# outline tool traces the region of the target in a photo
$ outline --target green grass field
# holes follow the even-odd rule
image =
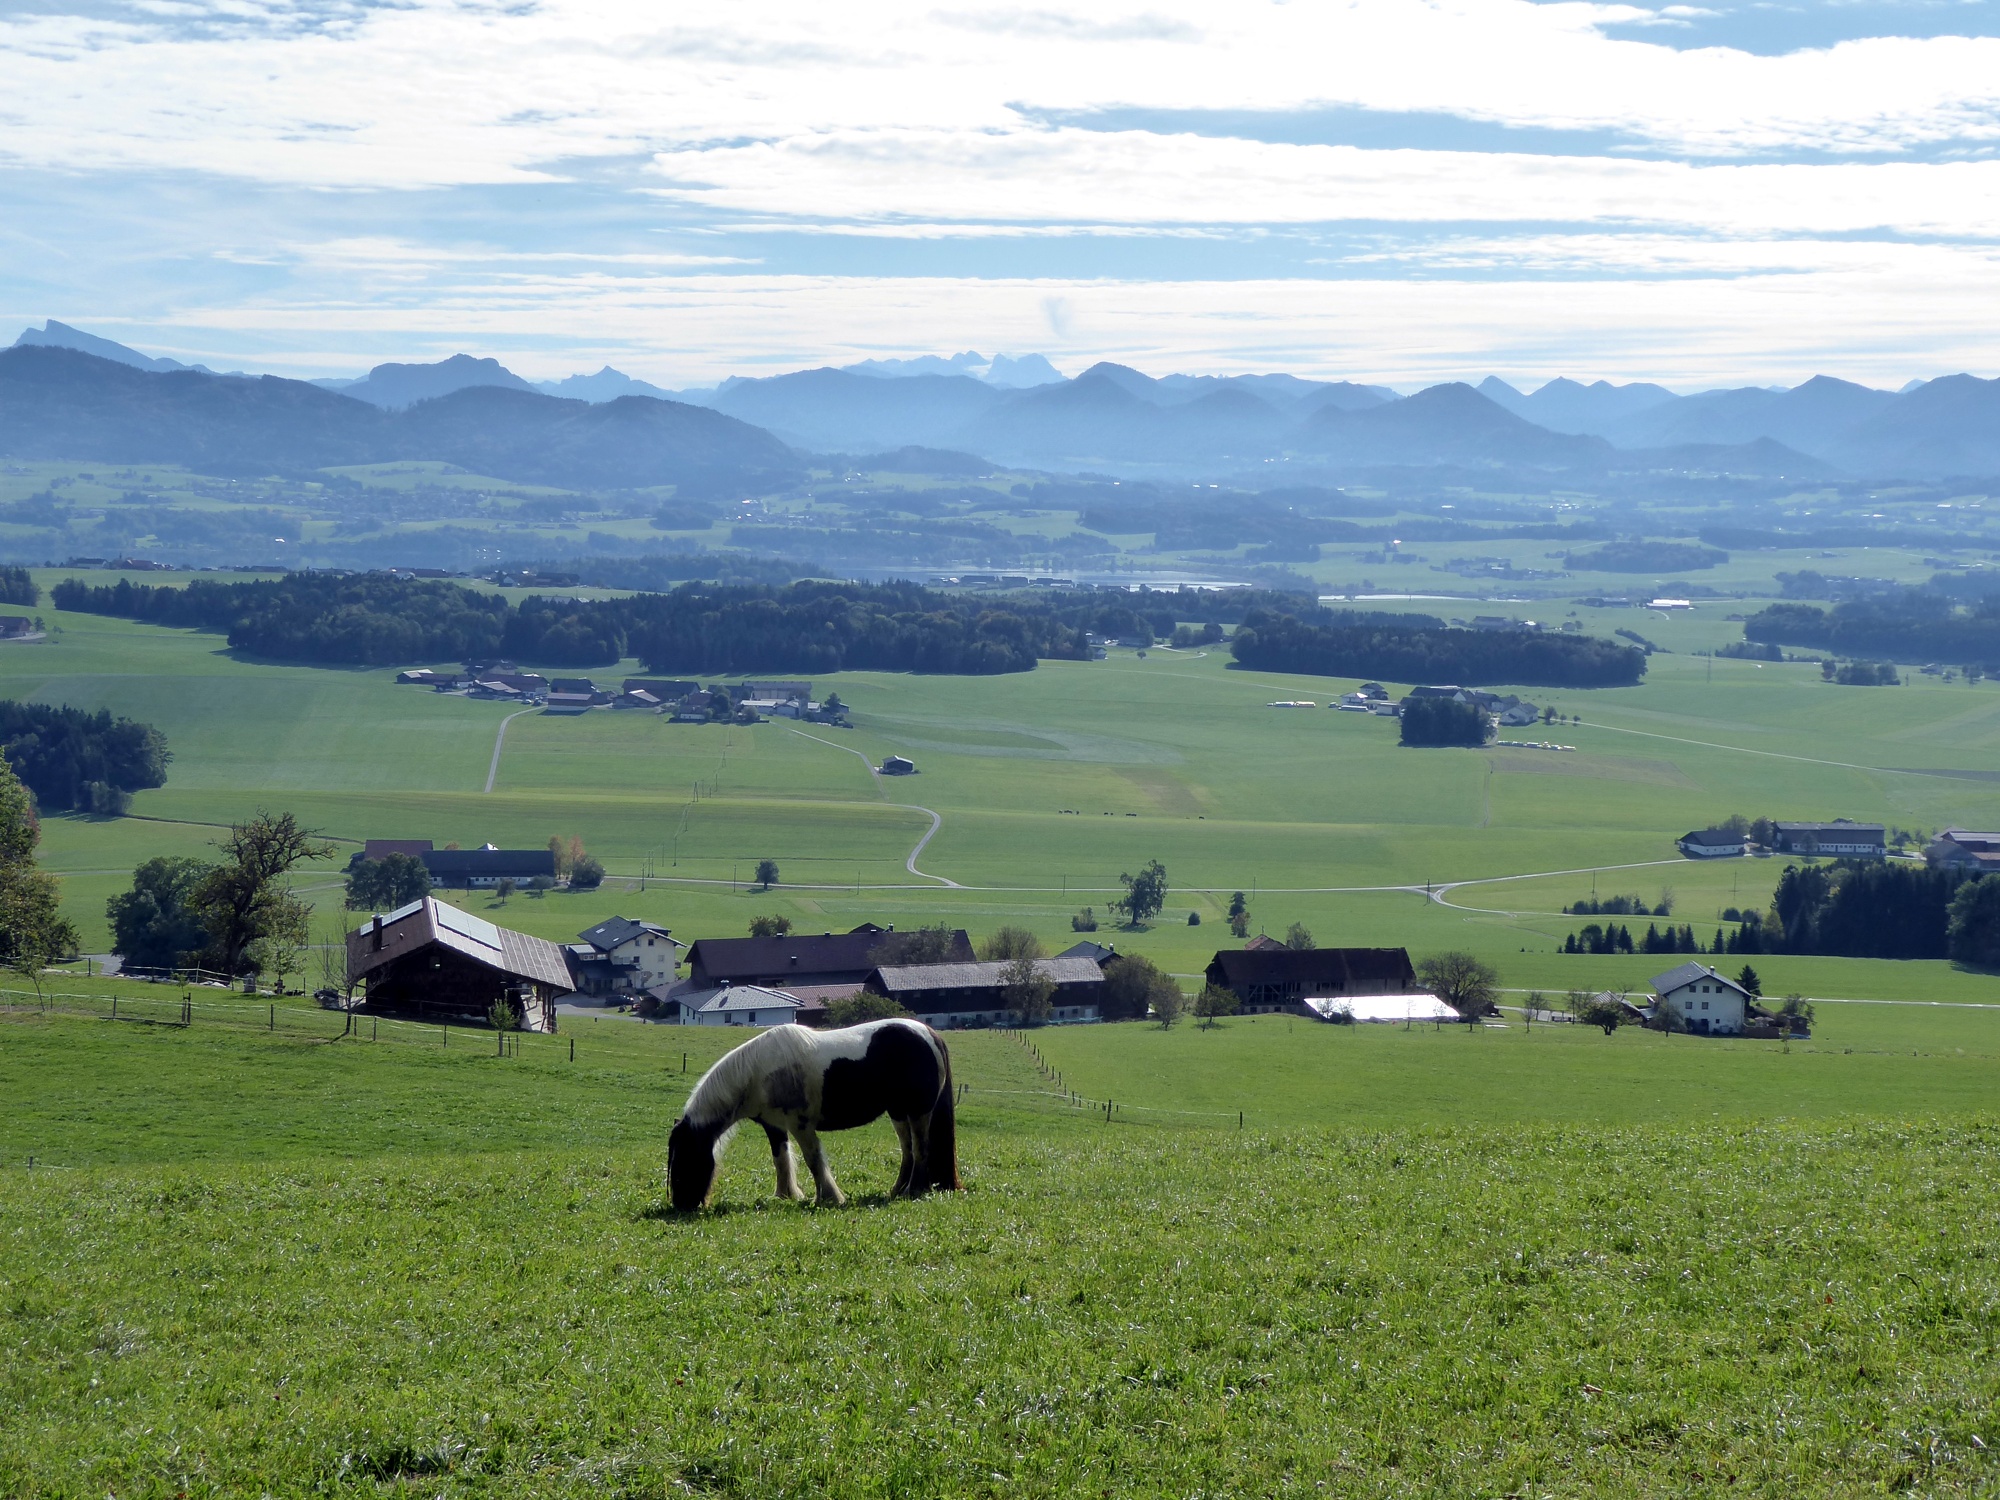
[[[966,1194],[884,1203],[895,1152],[885,1125],[831,1140],[849,1209],[774,1204],[761,1142],[735,1143],[711,1213],[685,1220],[663,1211],[663,1139],[686,1083],[731,1037],[605,1020],[503,1059],[485,1038],[407,1027],[340,1041],[338,1017],[292,1008],[266,1033],[252,1002],[204,996],[190,1029],[29,1013],[0,1018],[0,1329],[0,1492],[23,1495],[959,1496],[1352,1495],[1977,1495],[1993,1493],[2000,1245],[1988,1198],[2000,1153],[1995,1026],[1980,1012],[1875,1007],[1853,1045],[1701,1051],[1695,1043],[1546,1028],[1467,1035],[1234,1020],[1213,1032],[1124,1025],[1037,1035],[1068,1088],[1130,1091],[1113,1119],[1071,1108],[1019,1040],[995,1033],[955,1036]],[[1259,1098],[1248,1125],[1191,1112]]]
[[[1108,929],[1119,873],[1160,858],[1175,891],[1150,931],[1099,933],[1191,977],[1228,938],[1220,920],[1232,889],[1247,891],[1258,926],[1275,933],[1300,920],[1324,943],[1468,947],[1496,963],[1512,988],[1643,987],[1654,962],[1562,957],[1563,904],[1594,894],[1673,895],[1675,917],[1711,936],[1723,908],[1767,903],[1778,862],[1681,860],[1672,839],[1727,813],[1878,819],[1912,830],[2000,823],[2000,686],[1919,678],[1903,688],[1832,688],[1810,667],[1658,654],[1639,688],[1529,695],[1585,722],[1538,731],[1577,750],[1405,751],[1391,722],[1326,710],[1267,709],[1274,698],[1332,699],[1348,682],[1233,672],[1222,654],[1156,652],[980,679],[849,673],[819,680],[854,706],[857,728],[673,726],[651,715],[525,716],[509,722],[491,793],[484,790],[506,708],[395,685],[389,672],[285,667],[238,658],[212,636],[55,612],[49,643],[0,646],[0,692],[111,710],[160,725],[176,755],[166,787],[138,796],[131,819],[50,818],[43,849],[93,950],[108,942],[102,907],[144,857],[202,851],[221,826],[259,807],[288,809],[343,841],[383,835],[540,846],[553,834],[580,835],[613,871],[605,891],[510,902],[506,922],[561,939],[615,911],[665,922],[683,937],[739,933],[756,912],[788,914],[803,931],[947,920],[979,932],[1013,921],[1066,945],[1073,913],[1088,904]],[[2000,1003],[2000,982],[1948,966],[1779,957],[1759,965],[1769,989],[1843,998],[1923,998]],[[1682,654],[1734,629],[1699,611],[1643,625]],[[884,781],[867,768],[892,751],[915,758],[920,775]],[[336,912],[339,874],[329,864],[302,882]],[[768,895],[747,888],[756,860],[778,860],[782,885]],[[904,867],[934,812],[943,820],[912,873]],[[1593,629],[1633,613],[1603,610]]]

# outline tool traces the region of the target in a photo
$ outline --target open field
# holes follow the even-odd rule
[[[884,1204],[894,1146],[881,1124],[831,1142],[851,1208],[830,1213],[771,1203],[762,1144],[740,1139],[725,1163],[716,1212],[688,1221],[662,1212],[662,1135],[681,1099],[680,1050],[698,1067],[729,1037],[608,1022],[581,1025],[575,1064],[560,1041],[525,1038],[520,1058],[415,1037],[330,1041],[336,1018],[295,1010],[276,1034],[200,1020],[190,1030],[33,1015],[0,1016],[0,1327],[0,1491],[26,1495],[934,1496],[939,1495],[1546,1495],[1967,1496],[1992,1493],[2000,1250],[1987,1200],[2000,1138],[1991,1110],[1995,1028],[1978,1013],[1884,1008],[1875,1048],[1712,1053],[1711,1087],[1643,1038],[1314,1028],[1308,1040],[1263,1021],[1168,1033],[1132,1025],[1039,1035],[1044,1052],[1165,1108],[1260,1092],[1298,1118],[1280,1123],[1064,1110],[1019,1043],[1000,1033],[954,1037],[968,1193]],[[1512,1047],[1537,1067],[1495,1064]]]
[[[1231,671],[1221,652],[1130,654],[991,679],[854,673],[819,679],[855,707],[853,732],[775,722],[748,728],[670,725],[650,715],[522,716],[508,726],[492,793],[483,791],[505,707],[394,685],[389,672],[287,667],[239,658],[212,636],[49,611],[60,632],[46,644],[0,647],[0,692],[121,712],[161,726],[176,755],[166,787],[139,795],[129,820],[49,819],[43,850],[92,949],[107,941],[102,906],[146,856],[201,852],[222,826],[260,806],[289,809],[342,841],[389,835],[538,847],[554,834],[582,836],[614,874],[603,892],[511,901],[503,920],[546,936],[565,938],[615,910],[668,923],[682,938],[740,932],[754,912],[783,912],[804,930],[945,920],[979,931],[1018,921],[1062,947],[1076,910],[1094,907],[1109,939],[1192,976],[1227,937],[1219,921],[1232,889],[1248,892],[1257,925],[1275,933],[1300,920],[1323,942],[1468,947],[1497,964],[1510,987],[1643,986],[1652,961],[1562,957],[1563,905],[1594,893],[1674,898],[1674,917],[1711,937],[1723,908],[1768,902],[1780,861],[1683,861],[1671,839],[1727,813],[1878,819],[1909,830],[2000,823],[2000,685],[1917,679],[1903,688],[1831,688],[1811,668],[1684,655],[1733,631],[1714,611],[1638,623],[1678,654],[1654,655],[1646,682],[1632,689],[1527,694],[1585,722],[1534,731],[1578,750],[1404,751],[1390,722],[1358,715],[1265,708],[1273,698],[1332,699],[1347,682]],[[2000,1001],[1995,978],[1938,965],[1776,958],[1758,963],[1768,990],[1836,997]],[[1150,932],[1109,931],[1118,874],[1155,857],[1167,865],[1175,894]],[[886,781],[867,769],[893,750],[913,756],[922,774]],[[783,883],[768,895],[746,887],[761,857],[778,860]],[[337,908],[338,871],[325,866],[302,883]],[[936,813],[942,822],[911,873],[905,864]],[[1635,611],[1600,611],[1588,623],[1606,632]]]

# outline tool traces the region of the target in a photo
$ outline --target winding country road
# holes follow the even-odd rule
[[[854,749],[793,728],[792,732],[801,737],[857,757],[861,760],[885,805],[900,810],[910,810],[926,814],[931,820],[931,826],[917,841],[906,861],[906,871],[919,878],[937,882],[941,887],[953,889],[969,889],[944,877],[921,871],[915,862],[942,826],[942,816],[935,810],[916,805],[888,802],[879,784],[879,772],[866,754]]]

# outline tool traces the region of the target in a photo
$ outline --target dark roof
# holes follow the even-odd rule
[[[1415,974],[1405,948],[1330,948],[1299,950],[1295,949],[1218,950],[1208,968],[1212,977],[1219,970],[1223,985],[1232,988],[1254,984],[1319,986],[1333,993],[1386,993],[1406,989],[1415,983]]]
[[[1837,819],[1829,822],[1797,822],[1781,821],[1774,824],[1779,832],[1847,837],[1860,836],[1883,836],[1886,826],[1879,823],[1860,823],[1844,819]]]
[[[554,854],[546,849],[514,850],[433,850],[424,851],[421,857],[432,876],[475,876],[521,877],[554,876]]]
[[[1739,833],[1731,833],[1720,828],[1688,832],[1677,842],[1704,847],[1717,847],[1740,846],[1745,842],[1746,835]]]
[[[885,941],[886,933],[863,931],[844,934],[788,935],[783,937],[702,939],[694,942],[686,957],[691,972],[709,982],[781,982],[786,976],[847,975],[863,978],[876,966],[870,955]],[[954,957],[970,962],[974,956],[968,935],[961,929],[952,934]]]
[[[1012,965],[1006,962],[954,962],[940,964],[882,967],[871,978],[887,996],[950,990],[991,990],[1001,988]],[[1098,984],[1104,977],[1095,961],[1081,956],[1034,960],[1036,974],[1061,986]]]
[[[635,937],[650,934],[672,941],[669,929],[657,924],[614,916],[580,933],[578,937],[595,951],[608,953]]]
[[[549,680],[549,686],[552,692],[561,693],[580,693],[588,695],[597,691],[594,682],[588,678],[554,678]]]
[[[393,853],[420,858],[433,850],[432,840],[402,839],[370,839],[365,841],[362,853],[364,859],[382,859]]]
[[[375,947],[376,931],[373,920],[348,936],[349,973],[358,978],[431,944],[446,947],[495,970],[567,991],[575,988],[563,948],[544,939],[502,928],[428,896],[379,918],[381,947]]]
[[[1082,940],[1056,955],[1060,958],[1087,958],[1101,965],[1116,955],[1114,948],[1091,940]]]

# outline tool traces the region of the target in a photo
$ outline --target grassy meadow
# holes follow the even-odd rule
[[[689,1085],[732,1035],[567,1015],[555,1039],[372,1024],[364,1036],[311,1005],[194,990],[194,1025],[174,1026],[182,990],[63,974],[0,1001],[0,1494],[30,1496],[1186,1496],[1993,1495],[2000,1484],[2000,1238],[1988,1200],[2000,1151],[2000,982],[1950,965],[1759,958],[1767,990],[1823,997],[1812,1040],[1779,1046],[1555,1026],[1329,1028],[1281,1018],[953,1035],[966,1194],[887,1203],[897,1157],[886,1125],[830,1140],[848,1210],[776,1204],[761,1140],[734,1143],[710,1213],[684,1220],[664,1210],[664,1138]],[[985,680],[848,673],[816,683],[853,704],[856,728],[675,726],[641,714],[511,718],[507,708],[394,685],[391,672],[293,668],[241,658],[214,637],[51,611],[48,642],[0,646],[0,694],[107,709],[159,725],[175,753],[168,781],[121,818],[49,817],[42,851],[93,951],[107,942],[102,908],[145,857],[203,853],[233,818],[284,808],[342,842],[393,836],[520,846],[578,834],[612,871],[601,892],[460,898],[487,917],[558,939],[619,911],[699,938],[778,912],[807,932],[881,923],[1026,924],[1060,947],[1086,904],[1111,940],[1196,981],[1238,887],[1268,931],[1304,921],[1323,943],[1473,948],[1516,990],[1641,986],[1662,960],[1561,956],[1566,902],[1635,893],[1708,932],[1722,908],[1767,901],[1777,861],[1682,861],[1673,837],[1725,813],[1876,818],[1910,830],[2000,821],[2000,686],[1832,689],[1812,669],[1692,657],[1734,632],[1717,610],[1664,619],[1603,612],[1668,646],[1639,689],[1532,696],[1584,722],[1541,731],[1577,751],[1402,751],[1390,722],[1269,701],[1336,697],[1344,683],[1231,672],[1223,655],[1157,651]],[[1149,931],[1112,928],[1118,874],[1158,857],[1175,890]],[[330,925],[341,916],[338,859],[299,878]],[[899,751],[921,774],[885,782],[867,768]],[[760,857],[781,864],[774,891],[748,885]]]
[[[337,1017],[293,1009],[266,1033],[245,1001],[215,998],[188,1029],[25,1012],[0,1018],[0,1327],[0,1492],[27,1495],[411,1494],[444,1496],[1427,1495],[1986,1495],[1993,1491],[2000,1248],[1985,1202],[2000,1155],[1994,1028],[1969,1013],[1884,1007],[1870,1047],[1711,1052],[1707,1071],[1632,1039],[1547,1027],[1467,1034],[1232,1021],[1212,1032],[1127,1025],[1037,1035],[1067,1087],[1117,1087],[1156,1109],[1075,1110],[1019,1040],[996,1032],[953,1037],[967,1193],[886,1203],[895,1147],[885,1125],[830,1139],[850,1208],[826,1212],[773,1202],[761,1141],[735,1142],[711,1213],[685,1220],[664,1210],[662,1143],[685,1083],[729,1038],[614,1021],[573,1024],[577,1040],[524,1038],[519,1057],[413,1026],[342,1041]],[[1262,1098],[1246,1128],[1195,1110]]]
[[[2000,822],[2000,686],[1916,678],[1901,688],[1833,688],[1811,667],[1692,656],[1735,633],[1716,609],[1635,621],[1665,648],[1636,689],[1527,695],[1583,722],[1526,731],[1577,750],[1402,750],[1390,720],[1265,705],[1281,697],[1330,701],[1352,683],[1231,671],[1222,652],[1132,652],[995,679],[847,673],[818,680],[853,706],[856,728],[679,726],[643,714],[511,718],[496,769],[493,744],[511,709],[394,684],[392,672],[278,666],[239,657],[214,636],[52,611],[50,641],[0,647],[0,693],[109,709],[162,727],[175,755],[166,787],[137,796],[130,819],[50,818],[43,850],[93,951],[108,942],[102,907],[143,857],[203,851],[222,826],[258,807],[290,809],[337,840],[406,836],[517,847],[578,834],[613,872],[604,891],[510,901],[506,922],[561,939],[615,911],[664,922],[683,937],[737,933],[760,911],[787,914],[802,931],[946,920],[980,932],[1011,921],[1065,946],[1074,913],[1092,906],[1110,939],[1191,978],[1228,937],[1220,924],[1231,890],[1248,892],[1257,926],[1276,933],[1303,921],[1322,943],[1468,947],[1496,963],[1511,988],[1642,987],[1651,961],[1563,957],[1564,905],[1596,893],[1672,899],[1675,917],[1710,937],[1724,907],[1764,906],[1779,872],[1775,861],[1684,861],[1672,839],[1727,813],[1878,819],[1912,831]],[[1760,966],[1768,988],[1826,997],[2000,1001],[2000,983],[1946,966],[1777,957]],[[1159,858],[1175,890],[1148,932],[1110,931],[1119,873]],[[339,876],[330,863],[301,880],[336,919]],[[868,769],[892,751],[913,757],[921,774],[887,781]],[[778,860],[782,884],[769,894],[748,887],[762,857]],[[1634,610],[1580,612],[1605,633]],[[942,822],[911,871],[905,865],[935,812]]]

